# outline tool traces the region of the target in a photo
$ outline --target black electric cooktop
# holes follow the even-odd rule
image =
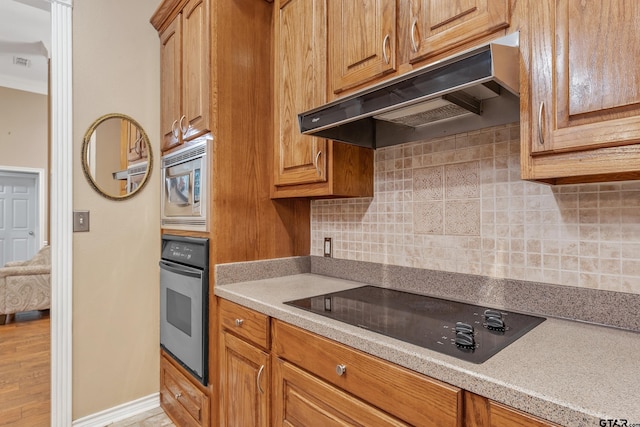
[[[468,361],[475,363],[482,363],[544,321],[545,318],[517,313],[390,289],[371,286],[365,286],[356,288],[292,301],[284,303],[324,316]]]

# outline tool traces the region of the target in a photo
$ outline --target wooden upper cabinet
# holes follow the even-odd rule
[[[509,26],[509,0],[411,0],[411,19],[409,32],[410,62],[417,62],[440,54],[502,30]]]
[[[181,41],[181,13],[171,23],[160,35],[160,43],[161,49],[160,53],[161,67],[161,113],[162,151],[172,148],[180,143],[179,133],[176,131],[181,112],[181,82],[182,78],[181,61],[182,42]]]
[[[201,135],[210,130],[209,122],[210,118],[210,55],[208,4],[205,0],[190,0],[183,10],[183,22],[182,79],[183,83],[182,92],[182,113],[185,117],[184,121],[179,121],[182,131],[183,139],[188,140]]]
[[[190,0],[167,27],[160,33],[161,51],[161,112],[162,150],[165,151],[205,133],[210,130],[210,49],[208,19],[208,0]]]
[[[274,11],[275,39],[275,141],[272,198],[323,197],[356,197],[373,195],[373,150],[300,134],[297,114],[324,104],[327,98],[327,0],[281,0]]]
[[[317,106],[325,102],[326,74],[326,0],[292,0],[287,2],[281,0],[275,28],[276,38],[276,137],[274,181],[275,186],[322,182],[327,181],[327,140],[300,134],[297,114]]]
[[[523,134],[522,169],[523,178],[559,183],[636,179],[640,176],[640,74],[636,65],[640,54],[640,4],[635,0],[613,0],[604,2],[573,0],[558,0],[551,2],[531,2],[529,40],[531,87],[522,93],[530,93],[530,101],[525,104],[521,116],[529,122],[523,129],[531,129]]]
[[[329,66],[331,77],[331,91],[336,94],[396,70],[396,0],[364,0],[360,1],[346,0],[329,0],[328,6],[329,50]]]

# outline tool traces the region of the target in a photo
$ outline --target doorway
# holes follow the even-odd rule
[[[0,166],[0,267],[10,261],[21,261],[29,259],[45,244],[45,232],[44,169],[22,168],[13,168]]]

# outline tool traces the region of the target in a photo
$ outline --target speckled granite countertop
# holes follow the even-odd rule
[[[565,320],[550,318],[482,364],[467,362],[283,304],[286,301],[360,286],[364,283],[307,273],[267,279],[242,282],[214,287],[216,295],[410,369],[565,426],[600,426],[600,419],[627,419],[629,426],[640,422],[640,334],[624,330]]]

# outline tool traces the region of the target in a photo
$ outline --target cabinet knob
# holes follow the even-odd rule
[[[343,376],[346,372],[346,365],[342,364],[338,364],[335,369],[337,375],[339,376]]]
[[[241,327],[243,325],[244,321],[243,319],[235,319],[235,323],[236,327]]]
[[[178,399],[180,399],[182,397],[182,393],[177,393],[176,395],[175,393],[175,398]]]

